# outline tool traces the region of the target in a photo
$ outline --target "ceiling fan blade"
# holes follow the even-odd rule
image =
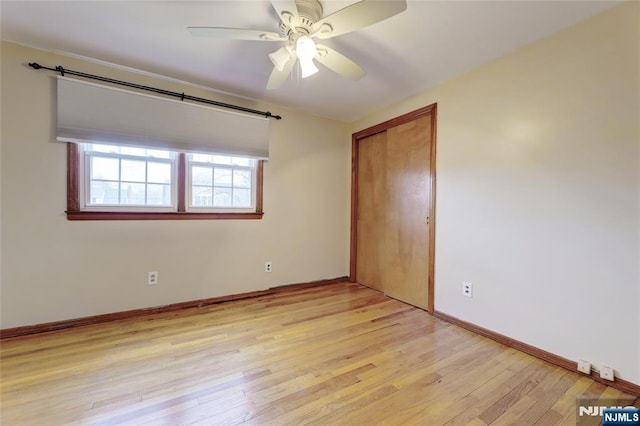
[[[283,41],[288,39],[275,32],[246,29],[215,27],[187,27],[188,30],[193,36],[238,40],[267,41]]]
[[[296,58],[293,53],[290,58],[286,63],[281,70],[275,65],[271,74],[266,88],[269,90],[275,89],[281,86],[286,81],[290,74],[296,62]]]
[[[296,4],[294,0],[271,0],[272,5],[274,9],[280,18],[282,22],[289,26],[289,27],[293,27],[297,25],[298,16],[298,12]]]
[[[320,20],[313,25],[313,30],[317,32],[313,35],[322,39],[334,37],[343,34],[371,25],[391,17],[403,11],[407,8],[406,0],[385,1],[364,0],[346,7]]]
[[[324,45],[320,44],[316,45],[318,53],[315,58],[319,62],[328,68],[337,73],[352,80],[358,80],[363,77],[366,73],[362,68],[350,59],[338,52]]]

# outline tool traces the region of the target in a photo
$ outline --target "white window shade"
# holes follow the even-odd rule
[[[113,144],[243,156],[268,160],[269,118],[244,114],[115,88],[58,76],[57,85],[57,140],[63,142]]]

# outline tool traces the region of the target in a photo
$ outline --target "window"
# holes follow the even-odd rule
[[[255,198],[255,180],[256,160],[248,158],[191,153],[187,155],[188,167],[188,209],[192,211],[218,209],[241,212],[254,210]]]
[[[67,216],[69,220],[123,219],[257,219],[262,218],[262,161],[245,157],[181,152],[110,145],[68,143],[68,178]]]
[[[108,145],[84,144],[79,147],[82,158],[81,164],[82,178],[80,184],[82,205],[89,210],[136,210],[145,211],[152,208],[162,211],[177,210],[176,196],[177,168],[177,153],[169,151],[156,150]]]

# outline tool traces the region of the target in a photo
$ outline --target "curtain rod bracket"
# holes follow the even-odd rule
[[[274,115],[270,112],[266,112],[240,106],[188,95],[184,93],[179,93],[123,81],[81,72],[66,69],[59,65],[54,68],[43,66],[35,62],[27,64],[32,68],[36,70],[42,69],[59,72],[63,76],[67,74],[125,86],[170,96],[177,97],[184,101],[185,99],[198,102],[236,110],[253,114],[261,115],[267,118],[274,118],[279,121],[283,118],[279,115]]]

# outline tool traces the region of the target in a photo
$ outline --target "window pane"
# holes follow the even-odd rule
[[[233,189],[233,207],[251,207],[251,193],[250,189]]]
[[[91,181],[90,188],[90,196],[88,202],[89,205],[119,204],[118,191],[118,182]]]
[[[121,154],[126,155],[144,157],[161,158],[168,159],[173,158],[174,154],[172,151],[158,150],[149,149],[132,147],[121,147]]]
[[[167,206],[171,205],[171,185],[155,184],[149,184],[147,187],[147,205],[163,206]]]
[[[190,175],[191,195],[190,206],[199,207],[228,208],[252,208],[254,201],[254,179],[256,171],[257,160],[244,157],[190,153],[186,158],[191,162],[190,169]],[[211,168],[199,164],[203,163],[212,164]]]
[[[146,172],[146,161],[122,160],[121,164],[122,170],[121,180],[125,181],[136,182],[145,182]]]
[[[168,207],[175,206],[176,185],[175,176],[177,157],[176,153],[172,151],[110,145],[92,144],[84,144],[85,159],[89,161],[86,174],[83,178],[86,183],[85,197],[83,206],[105,206]]]
[[[100,157],[91,156],[91,172],[90,179],[112,180],[115,181],[119,180],[119,160],[117,159]]]
[[[211,162],[211,155],[194,153],[190,153],[192,154],[188,154],[188,158],[192,161],[197,162],[202,162],[207,163]]]
[[[145,156],[146,154],[146,149],[142,148],[138,148],[122,146],[123,147],[120,147],[121,151],[119,152],[124,155],[141,156]]]
[[[232,186],[232,170],[224,168],[214,168],[214,186]]]
[[[192,189],[192,205],[202,207],[209,207],[213,205],[213,189],[210,187],[202,187],[194,186]]]
[[[241,157],[233,157],[231,158],[233,166],[234,165],[249,167],[253,167],[255,163],[255,160],[253,159]]]
[[[147,181],[155,183],[171,183],[171,165],[167,163],[147,162]]]
[[[161,158],[168,159],[173,158],[174,152],[169,151],[153,150],[147,149],[145,154],[149,157],[157,158]]]
[[[226,156],[212,155],[210,161],[217,164],[232,164],[232,160],[231,157]]]
[[[214,188],[214,206],[219,207],[232,207],[232,192],[231,188]]]
[[[252,172],[249,170],[234,170],[233,175],[233,186],[239,188],[251,188],[251,178]]]
[[[137,205],[145,205],[145,184],[123,182],[121,185],[120,204]]]
[[[191,162],[207,163],[225,165],[232,165],[246,167],[255,167],[257,160],[251,158],[231,156],[215,155],[207,154],[191,153],[186,155]]]
[[[84,149],[88,152],[94,152],[114,154],[119,154],[133,156],[158,158],[167,159],[171,159],[175,157],[175,152],[166,150],[147,149],[145,148],[131,147],[115,145],[93,144],[83,144]]]
[[[206,185],[213,186],[213,172],[212,168],[208,167],[203,167],[193,166],[191,170],[192,170],[192,183],[196,185]]]
[[[109,153],[120,153],[120,146],[108,145],[90,144],[86,144],[84,148],[88,151],[98,152]]]

